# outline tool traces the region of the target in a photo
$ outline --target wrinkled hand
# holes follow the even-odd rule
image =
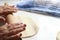
[[[17,8],[16,10],[14,6],[8,6],[6,3],[4,6],[0,6],[0,40],[19,40],[19,38],[21,38],[21,34],[22,36],[21,32],[25,30],[26,25],[22,23],[10,24],[8,24],[6,20],[6,16],[9,14],[11,14],[17,11]],[[20,39],[20,40],[21,40],[21,39]]]
[[[25,30],[26,25],[22,23],[12,24],[7,24],[6,22],[6,24],[0,27],[0,40],[19,40],[19,39],[21,36],[22,35],[21,32]]]
[[[4,17],[0,17],[0,40],[20,40],[18,39],[22,40],[21,37],[22,36],[21,32],[25,30],[26,24],[21,23],[11,24],[6,23],[6,21]]]

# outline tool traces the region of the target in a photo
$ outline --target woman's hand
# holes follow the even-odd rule
[[[6,3],[4,6],[0,6],[0,17],[1,15],[0,20],[0,40],[19,40],[20,37],[20,40],[21,40],[21,34],[22,36],[21,32],[25,30],[26,25],[22,23],[11,24],[7,23],[6,17],[8,14],[12,14],[12,13],[17,11],[17,8],[16,10],[14,6],[8,6]]]
[[[0,40],[19,40],[19,37],[20,39],[22,34],[20,33],[25,30],[26,25],[22,23],[12,24],[6,24],[8,23],[4,24],[6,25],[0,26]]]
[[[18,9],[17,8],[16,9],[14,5],[10,6],[6,3],[5,2],[4,6],[0,6],[0,15],[5,15],[5,16],[9,14],[11,14],[17,12]]]

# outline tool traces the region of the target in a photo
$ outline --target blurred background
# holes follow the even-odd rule
[[[60,1],[58,0],[0,0],[0,5],[6,3],[13,5],[14,5],[19,9],[24,11],[35,12],[33,13],[45,14],[43,15],[47,14],[45,15],[51,15],[56,17],[60,17]]]

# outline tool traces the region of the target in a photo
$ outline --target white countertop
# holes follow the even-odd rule
[[[53,17],[43,15],[39,14],[32,13],[23,11],[20,11],[21,15],[23,13],[27,16],[31,17],[33,20],[33,22],[34,20],[37,25],[39,29],[38,33],[34,36],[33,37],[22,39],[25,40],[56,40],[57,33],[60,31],[60,19]]]

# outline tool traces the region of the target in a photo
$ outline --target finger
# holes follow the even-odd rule
[[[6,22],[4,17],[0,16],[0,26],[4,25]]]
[[[19,29],[10,30],[10,31],[7,35],[9,36],[14,35],[21,32],[25,30],[25,28],[17,28]]]
[[[18,23],[17,23],[13,25],[16,30],[16,26],[18,28],[25,28],[26,26],[26,24]]]
[[[10,24],[8,25],[8,29],[11,30],[19,28],[25,28],[26,26],[26,24],[23,24],[19,23],[21,24],[17,23],[15,24]]]
[[[1,5],[0,7],[0,15],[2,15],[3,11],[3,9]]]
[[[2,16],[0,16],[0,19],[3,19],[5,22],[5,18]]]
[[[22,38],[8,38],[10,39],[5,39],[8,40],[22,40]]]
[[[19,36],[19,39],[22,35],[23,34],[19,33],[8,37],[7,39],[14,38],[18,38]]]
[[[19,33],[18,34],[10,36],[11,37],[7,37],[8,40],[12,40],[13,39],[14,40],[15,38],[15,40],[20,38],[22,35],[23,34]]]
[[[10,30],[16,29],[20,27],[21,27],[21,25],[19,26],[20,25],[10,24],[8,26],[9,31]]]
[[[6,36],[7,32],[8,34],[7,24],[8,26],[7,22],[6,24],[0,27],[0,37],[5,36]]]
[[[22,38],[12,38],[10,39],[6,39],[9,40],[22,40]]]
[[[12,14],[14,12],[18,12],[15,10],[7,9],[3,11],[3,13],[7,13],[10,14],[11,13]]]
[[[21,24],[21,25],[24,29],[26,26],[26,24]]]

